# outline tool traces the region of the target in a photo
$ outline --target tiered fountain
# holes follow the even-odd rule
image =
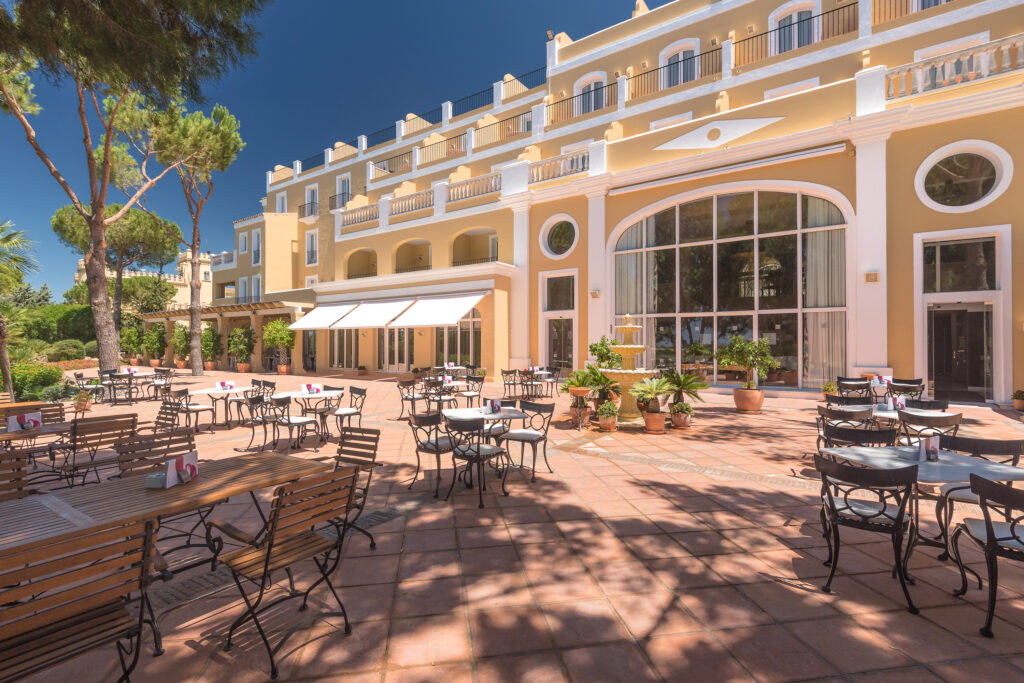
[[[630,392],[632,386],[646,378],[658,376],[661,372],[657,370],[637,369],[635,365],[635,356],[641,353],[647,348],[643,345],[633,344],[633,337],[643,327],[632,324],[632,315],[626,315],[623,325],[614,326],[616,330],[623,334],[623,343],[611,347],[613,351],[622,357],[622,369],[601,369],[602,373],[619,384],[621,395],[618,417],[620,423],[641,420],[642,416],[637,407],[636,401]]]

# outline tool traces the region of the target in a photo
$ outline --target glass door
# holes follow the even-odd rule
[[[303,332],[303,352],[302,357],[303,369],[306,371],[316,371],[316,330],[307,330]]]
[[[387,328],[380,333],[386,334],[386,356],[384,370],[388,372],[406,372],[410,370],[414,354],[414,340],[415,332],[413,328]]]
[[[571,371],[573,367],[573,318],[548,318],[547,323],[547,342],[548,354],[547,365]]]
[[[959,304],[931,304],[928,308],[928,380],[932,395],[936,398],[960,402],[983,402],[993,398],[992,308],[990,304],[976,303]]]

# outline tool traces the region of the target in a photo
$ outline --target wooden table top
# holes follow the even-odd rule
[[[130,477],[48,493],[0,503],[0,551],[16,546],[28,546],[37,541],[51,540],[56,537],[76,535],[81,529],[99,525],[128,523],[191,511],[233,496],[282,484],[309,475],[330,469],[333,465],[282,454],[250,454],[231,458],[200,463],[200,476],[192,482],[167,489],[146,489],[143,477]]]
[[[72,422],[44,424],[39,429],[20,430],[14,431],[0,430],[0,443],[6,442],[19,439],[30,439],[42,436],[48,436],[65,434],[70,432],[72,428]]]

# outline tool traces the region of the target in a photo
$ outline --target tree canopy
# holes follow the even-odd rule
[[[155,215],[139,209],[130,209],[123,217],[108,227],[106,235],[106,265],[114,270],[132,267],[160,267],[175,260],[182,234],[176,223],[162,219]],[[90,227],[72,205],[60,207],[51,220],[51,227],[63,244],[83,254],[90,249]],[[108,207],[108,212],[115,213],[121,209],[121,205],[115,204]]]
[[[125,308],[134,313],[145,313],[162,311],[166,309],[168,304],[174,297],[176,290],[175,286],[171,283],[154,276],[137,276],[123,279],[122,302]],[[66,304],[89,304],[89,293],[84,281],[74,285],[62,295]],[[108,288],[113,296],[114,282],[108,282]]]

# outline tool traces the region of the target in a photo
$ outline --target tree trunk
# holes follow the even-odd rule
[[[114,325],[105,266],[105,229],[102,211],[94,211],[90,224],[90,250],[84,256],[87,286],[94,323],[98,348],[99,366],[101,370],[116,370],[120,367],[119,339]]]
[[[193,229],[193,238],[190,250],[191,269],[190,278],[190,324],[191,328],[190,349],[190,362],[193,376],[199,376],[203,374],[203,360],[201,350],[201,333],[202,329],[201,314],[201,287],[199,267],[200,243],[198,224],[196,219]]]
[[[15,400],[10,370],[10,365],[7,346],[7,340],[8,336],[6,319],[0,313],[0,374],[2,374],[4,389],[9,394],[11,402]]]
[[[124,266],[122,260],[119,258],[116,271],[114,291],[113,308],[113,317],[115,329],[119,335],[121,327],[122,294],[123,288],[123,272]]]

